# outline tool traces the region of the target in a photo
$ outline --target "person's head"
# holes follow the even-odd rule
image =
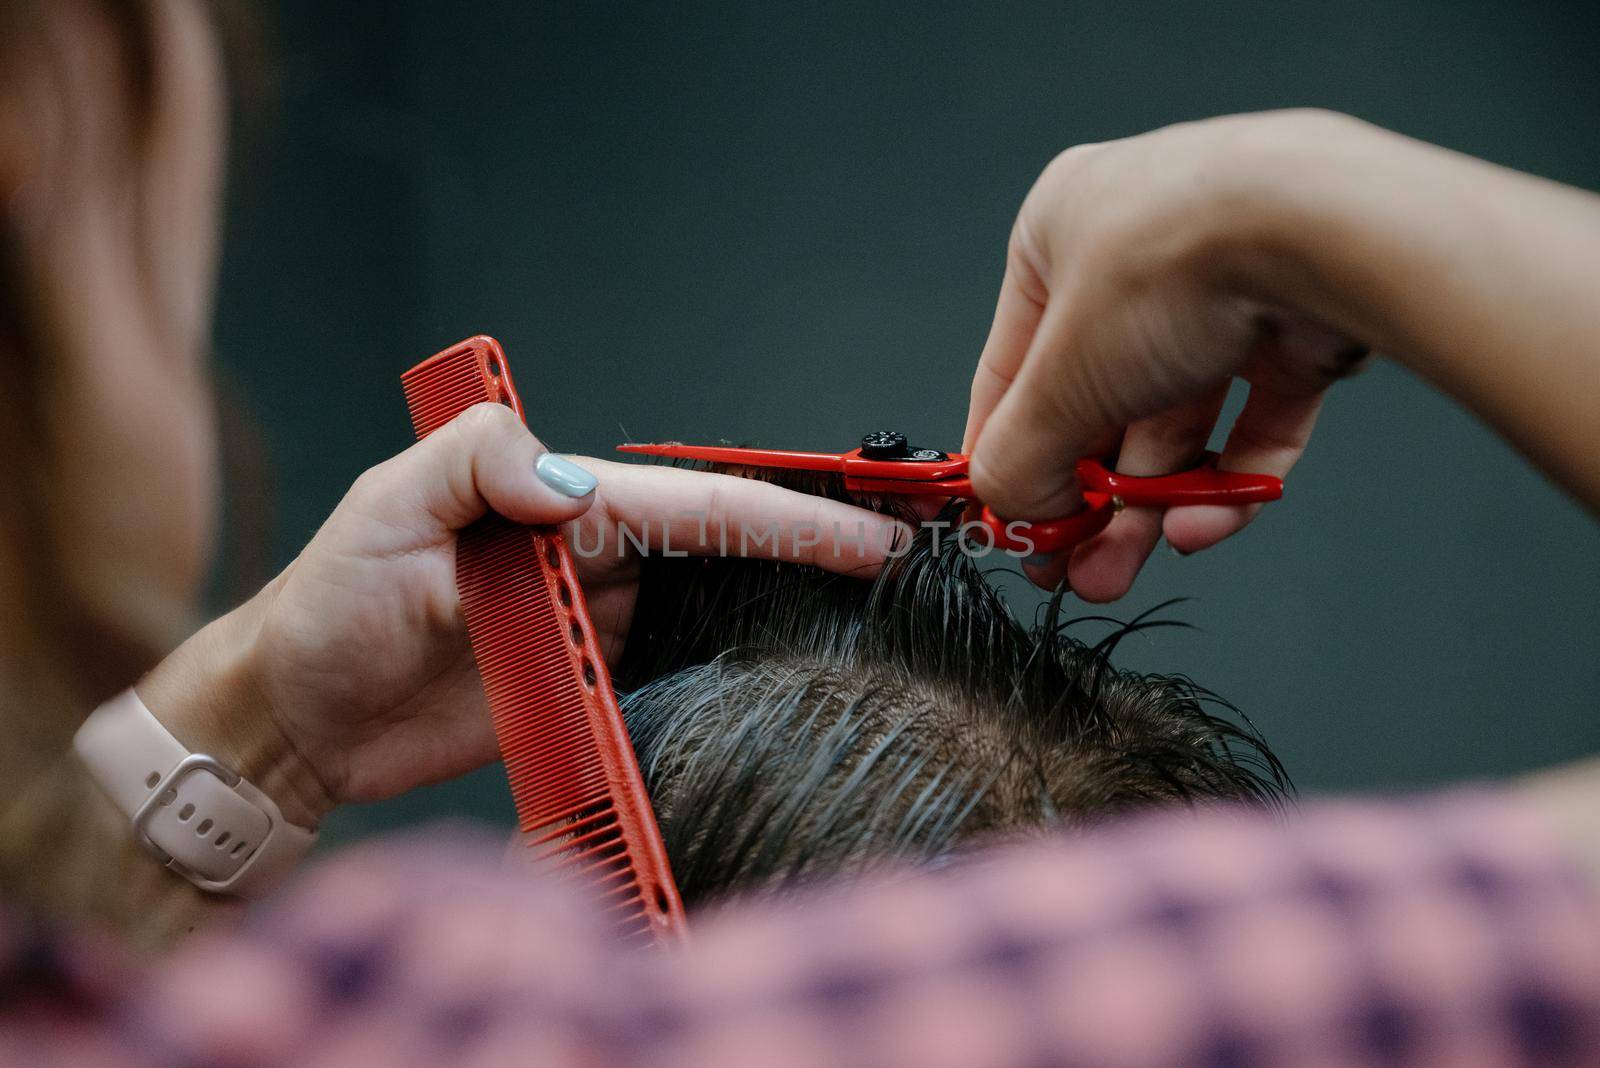
[[[949,535],[923,529],[908,550],[871,583],[794,566],[734,559],[650,558],[618,681],[629,688],[622,706],[680,890],[691,905],[733,890],[779,887],[817,874],[857,871],[886,860],[944,858],[975,842],[1085,824],[1141,806],[1236,801],[1276,804],[1288,786],[1281,765],[1246,720],[1218,698],[1182,676],[1148,676],[1116,671],[1108,660],[1118,640],[1141,625],[1119,628],[1091,647],[1068,635],[1056,600],[1031,628],[1018,624],[970,555]]]
[[[208,10],[192,0],[0,0],[0,394],[7,416],[0,424],[4,485],[0,485],[0,596],[8,621],[0,626],[0,693],[26,705],[30,692],[67,687],[79,701],[131,681],[152,644],[167,641],[195,600],[206,571],[216,501],[212,406],[203,357],[207,349],[224,130],[222,73]]]

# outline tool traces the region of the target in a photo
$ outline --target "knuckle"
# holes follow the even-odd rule
[[[1093,213],[1079,209],[1092,202],[1093,196],[1086,190],[1105,179],[1098,162],[1109,148],[1105,143],[1087,143],[1073,146],[1059,153],[1045,165],[1024,200],[1008,240],[1008,266],[1026,268],[1019,277],[1026,280],[1029,275],[1044,276],[1050,264],[1052,248],[1076,250],[1084,230],[1097,228]]]
[[[384,486],[390,482],[390,473],[395,460],[388,460],[363,470],[354,480],[346,497],[359,500],[382,492]]]
[[[1083,143],[1065,149],[1052,158],[1040,173],[1024,202],[1025,210],[1031,205],[1036,211],[1045,203],[1067,202],[1086,185],[1095,181],[1095,171],[1109,148],[1105,143]]]
[[[1293,459],[1303,450],[1304,442],[1297,437],[1273,431],[1267,428],[1248,424],[1236,425],[1229,435],[1229,445],[1276,459]]]
[[[1321,385],[1325,386],[1360,373],[1374,362],[1373,352],[1368,346],[1358,343],[1351,343],[1335,350],[1320,368]]]
[[[796,530],[795,547],[798,562],[809,565],[816,565],[822,556],[818,545],[821,533],[824,529],[824,498],[816,497],[811,502],[805,527],[806,538],[803,542],[799,536],[800,530]]]
[[[486,400],[463,411],[451,424],[463,435],[474,441],[501,436],[521,426],[521,421],[508,406]]]
[[[1331,127],[1345,127],[1353,125],[1357,122],[1353,117],[1330,108],[1311,106],[1303,106],[1284,109],[1278,113],[1283,120],[1294,123],[1322,128]]]
[[[1186,462],[1192,453],[1200,451],[1204,444],[1204,437],[1211,427],[1211,421],[1198,412],[1186,408],[1169,410],[1144,420],[1140,429],[1142,434],[1161,452],[1178,458],[1176,463]]]
[[[1012,228],[1007,245],[1006,270],[1015,283],[1019,292],[1029,301],[1042,308],[1049,300],[1048,274],[1050,261],[1048,236],[1040,230],[1040,220],[1025,206]]]
[[[536,448],[542,450],[542,446],[512,409],[496,402],[482,402],[467,409],[448,425],[456,435],[458,443],[474,453],[487,448],[503,447],[524,439],[530,439]]]
[[[1287,138],[1311,143],[1342,138],[1368,125],[1361,120],[1345,113],[1322,107],[1294,107],[1229,117],[1228,124],[1246,143],[1280,143]]]
[[[715,532],[726,529],[730,519],[730,503],[728,497],[729,487],[719,478],[710,485],[706,494],[704,506],[706,535],[711,538]]]
[[[1040,183],[1069,180],[1077,170],[1091,158],[1103,150],[1104,144],[1095,142],[1087,142],[1071,146],[1057,153],[1046,165],[1041,175]]]
[[[1015,376],[1006,374],[985,360],[980,360],[975,371],[973,380],[969,388],[969,400],[974,402],[988,398],[998,392],[1002,393],[1011,386]]]
[[[969,462],[969,479],[978,498],[989,506],[999,515],[1006,518],[1027,517],[1045,500],[1030,484],[1030,480],[1021,477],[1013,465],[995,458],[992,449],[984,450],[981,446]]]
[[[1021,268],[1031,268],[1034,260],[1034,250],[1036,243],[1032,235],[1032,227],[1031,214],[1025,210],[1019,214],[1012,227],[1007,241],[1007,266],[1014,270]]]

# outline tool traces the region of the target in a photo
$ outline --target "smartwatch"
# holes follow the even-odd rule
[[[316,833],[287,822],[273,799],[211,756],[191,752],[159,722],[131,688],[96,709],[75,734],[73,747],[99,788],[131,822],[136,839],[163,864],[206,891],[251,897],[263,894],[282,880],[315,844]]]

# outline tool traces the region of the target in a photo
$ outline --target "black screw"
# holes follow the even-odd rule
[[[906,458],[910,453],[907,437],[903,434],[893,431],[875,431],[864,436],[861,441],[860,451],[862,456],[869,459],[889,460]]]

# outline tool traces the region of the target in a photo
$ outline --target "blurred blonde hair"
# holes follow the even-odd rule
[[[151,6],[142,0],[89,0],[65,5],[56,0],[0,0],[0,217],[0,456],[0,604],[0,737],[0,804],[37,773],[43,762],[62,752],[87,709],[133,680],[183,630],[187,611],[151,590],[95,588],[93,560],[71,559],[60,536],[62,486],[56,484],[57,461],[75,427],[58,416],[65,373],[82,356],[71,351],[70,308],[51,298],[61,285],[27,237],[36,220],[68,206],[78,169],[135,166],[143,147],[153,105],[154,26]],[[115,63],[118,78],[97,80],[74,77],[86,64]],[[105,33],[83,35],[84,15]],[[48,175],[32,173],[48,155]]]
[[[116,291],[112,312],[176,329],[150,240],[160,222],[138,209],[164,179],[150,165],[159,155],[160,124],[175,105],[169,64],[178,29],[196,29],[229,60],[230,83],[259,91],[263,71],[249,46],[259,35],[253,11],[223,0],[0,0],[0,898],[107,925],[147,946],[163,944],[195,926],[198,916],[227,909],[153,863],[132,842],[126,822],[98,792],[70,752],[70,738],[89,709],[127,685],[184,636],[193,624],[193,604],[136,566],[106,567],[107,554],[123,554],[125,564],[148,563],[148,550],[164,543],[148,530],[128,530],[128,544],[96,544],[123,536],[122,525],[144,526],[142,508],[161,509],[163,486],[147,484],[152,468],[135,468],[131,479],[116,465],[121,442],[115,433],[96,437],[100,420],[73,405],[75,383],[126,356],[114,331],[85,342],[82,317],[107,296],[55,254],[63,221],[108,235],[134,292]],[[247,420],[228,418],[221,444],[247,460],[262,460],[259,440]],[[142,398],[114,393],[98,396],[100,417]],[[109,520],[103,527],[73,529],[99,507]],[[244,512],[260,532],[261,508]],[[115,507],[92,495],[120,493]],[[175,239],[210,241],[202,230]],[[247,578],[230,574],[232,592]]]

